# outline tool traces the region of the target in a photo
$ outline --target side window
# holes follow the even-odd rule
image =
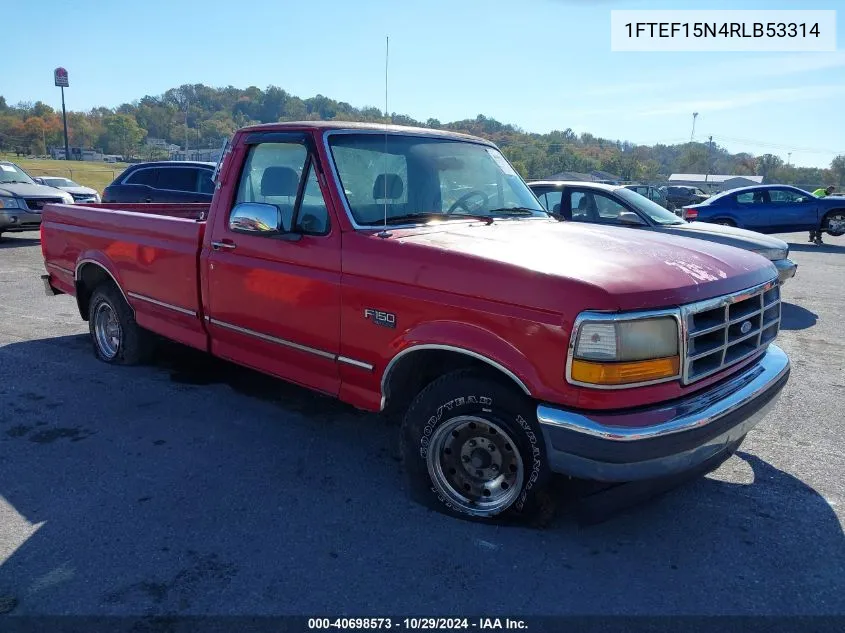
[[[563,193],[562,190],[554,190],[547,192],[541,200],[547,210],[553,213],[560,213],[562,206],[562,197]]]
[[[214,183],[212,179],[212,172],[206,169],[198,169],[198,180],[196,189],[199,193],[208,194],[214,194]]]
[[[281,212],[285,226],[289,225],[295,209],[301,180],[308,156],[306,147],[300,143],[262,143],[252,147],[245,163],[234,203],[255,202],[275,205]],[[307,234],[324,235],[329,231],[329,214],[314,169],[310,167],[306,176],[306,181],[296,222],[295,229]]]
[[[137,170],[130,174],[123,184],[145,185],[150,186],[156,186],[157,175],[159,170],[150,168],[146,168]]]
[[[804,202],[807,198],[797,192],[784,189],[770,189],[769,194],[770,202],[779,204],[790,203],[797,203]]]
[[[296,228],[303,233],[315,235],[324,235],[328,233],[329,223],[329,214],[313,166],[310,166],[301,204],[298,215]]]
[[[765,202],[763,192],[757,191],[746,191],[735,195],[735,200],[739,205],[746,206],[756,204],[764,204]]]
[[[577,221],[590,221],[592,214],[590,206],[590,202],[591,202],[586,193],[579,191],[573,191],[570,195],[570,207],[572,220]]]
[[[599,221],[608,222],[612,223],[617,221],[618,217],[621,212],[627,211],[626,207],[609,196],[595,192],[591,194],[593,198]]]
[[[183,167],[160,168],[157,182],[155,186],[158,189],[188,192],[195,192],[197,185],[197,173],[195,168]]]

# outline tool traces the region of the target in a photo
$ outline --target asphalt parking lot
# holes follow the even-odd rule
[[[492,527],[447,518],[411,503],[404,494],[394,428],[381,419],[283,383],[198,355],[170,349],[150,367],[113,368],[95,360],[72,297],[45,297],[39,277],[43,270],[39,241],[25,236],[6,236],[0,246],[0,594],[15,615],[112,614],[487,615],[588,614],[845,614],[845,315],[845,238],[829,238],[822,248],[809,244],[804,233],[786,236],[800,271],[784,288],[783,330],[778,340],[792,358],[793,375],[773,413],[751,433],[739,453],[711,475],[594,526],[581,526],[563,508],[546,529]]]

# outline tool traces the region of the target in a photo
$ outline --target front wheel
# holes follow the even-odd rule
[[[426,387],[416,398],[406,413],[402,427],[402,451],[406,476],[412,496],[422,504],[452,516],[485,520],[528,520],[551,512],[550,500],[544,489],[550,474],[546,461],[543,440],[536,421],[535,405],[519,391],[469,370],[461,370],[443,376]]]
[[[826,232],[832,236],[837,237],[845,235],[845,212],[834,212],[827,216]]]

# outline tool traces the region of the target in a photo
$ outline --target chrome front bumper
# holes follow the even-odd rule
[[[787,258],[788,259],[777,260],[772,262],[776,267],[778,271],[778,275],[779,283],[783,284],[787,280],[795,276],[798,267],[796,263]]]
[[[691,470],[730,449],[767,414],[776,401],[788,379],[790,368],[789,357],[778,347],[771,344],[762,356],[739,374],[687,398],[654,407],[618,412],[613,411],[591,413],[568,411],[544,404],[537,406],[537,415],[544,438],[551,469],[555,472],[585,479],[612,482],[622,482],[663,477]]]

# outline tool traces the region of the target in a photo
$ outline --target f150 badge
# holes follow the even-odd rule
[[[364,310],[364,317],[377,325],[390,328],[396,328],[396,314],[369,308]]]

